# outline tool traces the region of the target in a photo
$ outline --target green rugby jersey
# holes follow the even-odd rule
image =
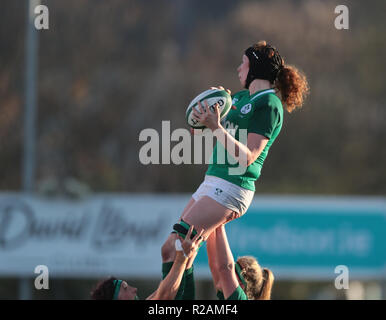
[[[239,286],[235,289],[235,290],[226,300],[244,300],[248,300],[248,298],[246,294],[243,289]],[[217,296],[219,300],[225,300],[224,295],[222,291],[217,291]]]
[[[240,141],[239,132],[240,129],[246,129],[248,133],[256,133],[264,136],[269,139],[268,143],[259,156],[254,162],[246,168],[244,173],[238,175],[230,174],[229,169],[240,167],[240,164],[229,154],[226,151],[221,143],[217,142],[214,148],[206,175],[216,176],[235,184],[243,188],[255,191],[255,187],[254,182],[259,178],[264,161],[266,158],[270,147],[273,143],[278,135],[281,129],[283,121],[283,106],[273,89],[265,89],[257,92],[250,96],[249,90],[243,90],[234,94],[232,102],[236,109],[231,109],[223,122],[223,127],[234,136],[236,140]],[[218,158],[219,153],[225,155]]]

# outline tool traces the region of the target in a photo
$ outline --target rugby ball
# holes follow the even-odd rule
[[[203,124],[193,118],[193,114],[192,109],[195,108],[199,112],[198,103],[199,101],[203,107],[205,99],[206,100],[211,111],[214,112],[214,106],[217,102],[219,104],[220,116],[220,121],[226,116],[230,109],[232,105],[232,100],[231,96],[227,91],[220,89],[210,89],[203,92],[198,95],[192,100],[187,108],[186,113],[186,120],[189,126],[196,129],[202,129],[206,127]]]

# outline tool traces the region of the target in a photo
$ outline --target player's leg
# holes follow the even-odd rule
[[[175,233],[171,233],[168,237],[165,242],[162,246],[161,251],[162,259],[163,263],[171,262],[174,261],[175,257],[174,242],[175,244],[176,237]],[[195,202],[196,201],[192,198],[191,198],[181,214],[181,218],[184,216],[187,211],[189,211]]]
[[[212,176],[205,176],[205,180],[191,197],[197,201],[187,210],[182,215],[182,221],[173,228],[183,237],[190,225],[194,225],[195,229],[193,235],[198,232],[203,228],[205,230],[204,239],[208,237],[211,232],[218,226],[237,218],[244,214],[249,206],[253,198],[254,192],[240,187],[223,179]]]
[[[212,231],[220,225],[228,221],[233,218],[234,214],[234,210],[228,208],[221,204],[215,200],[208,196],[204,196],[194,203],[194,204],[183,216],[183,220],[190,225],[194,225],[195,229],[199,232],[203,229],[205,230],[203,237],[205,239],[209,236]]]
[[[174,259],[176,255],[174,244],[177,237],[176,233],[172,233],[168,238],[165,243],[163,247],[162,254],[162,280],[163,278],[164,280],[170,271],[173,265]],[[175,299],[176,300],[181,300],[184,292],[185,285],[186,271],[185,271],[180,283],[179,289],[176,294]],[[164,246],[168,246],[168,251],[164,250]]]
[[[206,196],[204,196],[195,202],[182,216],[184,224],[193,225],[198,232],[203,228],[206,231],[203,237],[205,240],[216,227],[234,218],[234,211],[227,208],[211,198]],[[195,300],[195,289],[193,268],[193,262],[194,258],[192,257],[188,262],[176,299],[191,300]],[[163,257],[169,257],[175,254],[174,241],[172,240],[174,236],[169,236],[162,249]],[[172,263],[170,263],[171,268]]]
[[[182,293],[181,299],[184,300],[195,300],[195,294],[196,290],[195,290],[194,269],[193,263],[197,254],[197,250],[196,252],[188,261],[184,275],[184,289]]]
[[[200,232],[203,228],[205,231],[202,238],[206,239],[215,228],[232,218],[234,211],[227,208],[211,198],[207,196],[203,196],[193,203],[193,205],[183,215],[183,221],[182,221],[176,225],[180,227],[178,231],[181,236],[184,236],[190,225],[194,225],[194,232]],[[174,250],[174,244],[170,235],[169,237],[162,247],[162,254],[163,258],[168,258],[173,257]]]
[[[162,263],[162,279],[164,279],[170,271],[172,267],[175,257],[176,253],[175,248],[175,242],[177,237],[176,233],[171,233],[163,245],[161,249]],[[192,269],[191,268],[183,273],[185,274],[181,280],[180,287],[176,295],[175,300],[185,299],[183,297],[185,286],[185,279],[188,272],[190,278],[192,277],[191,273]],[[191,208],[195,201],[192,197],[184,209],[182,215]],[[191,286],[189,284],[189,289]],[[191,289],[188,291],[191,292]]]

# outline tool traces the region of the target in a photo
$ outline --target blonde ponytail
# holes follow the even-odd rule
[[[270,300],[271,298],[271,293],[273,285],[274,280],[274,276],[272,272],[267,268],[263,268],[263,278],[262,287],[261,287],[259,296],[257,300]]]

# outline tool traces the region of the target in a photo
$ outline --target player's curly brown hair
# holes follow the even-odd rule
[[[282,101],[286,109],[290,113],[297,108],[302,107],[304,100],[306,96],[309,92],[309,88],[307,80],[305,75],[295,67],[290,65],[285,65],[279,72],[277,78],[275,82],[275,86],[280,93]]]
[[[238,257],[237,262],[241,265],[242,269],[241,274],[242,274],[247,284],[246,288],[244,290],[249,300],[270,300],[272,288],[274,280],[274,276],[271,270],[267,268],[262,268],[254,257],[249,256]]]

